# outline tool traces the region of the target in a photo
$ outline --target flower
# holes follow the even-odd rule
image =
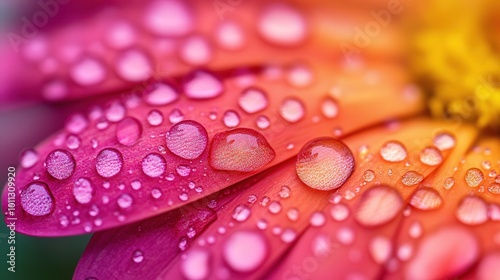
[[[334,15],[338,7],[331,3],[213,2],[215,12],[208,15],[205,4],[170,0],[119,5],[119,11],[73,27],[86,35],[76,40],[95,42],[97,26],[105,26],[103,44],[53,46],[68,35],[58,28],[26,44],[23,54],[39,63],[44,80],[15,85],[26,89],[40,87],[44,99],[63,101],[92,96],[87,112],[77,112],[69,117],[63,129],[33,149],[23,151],[16,179],[18,199],[13,199],[8,187],[4,190],[3,209],[7,216],[17,217],[16,231],[37,236],[65,236],[94,232],[93,236],[76,269],[74,279],[154,279],[261,278],[278,279],[383,278],[426,279],[450,278],[462,275],[483,279],[500,274],[495,265],[499,258],[500,183],[498,175],[500,148],[498,136],[459,119],[432,120],[425,112],[426,98],[406,67],[386,58],[405,59],[400,42],[406,37],[385,22],[403,11],[400,5],[383,5],[369,13],[375,20],[367,21],[362,11],[355,9],[349,18],[357,33],[351,41],[345,40]],[[58,49],[70,70],[60,74],[44,57]],[[437,89],[430,104],[447,101]],[[377,37],[371,35],[375,26],[388,28]],[[431,80],[436,88],[447,81]],[[425,68],[416,62],[416,73]],[[241,4],[241,18],[234,6]],[[98,99],[96,95],[116,91]]]

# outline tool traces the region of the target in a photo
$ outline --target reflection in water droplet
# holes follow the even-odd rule
[[[188,98],[197,99],[207,99],[214,98],[220,95],[223,91],[223,85],[221,81],[212,73],[208,71],[204,70],[197,70],[187,75],[183,84],[184,93]]]
[[[443,161],[443,157],[439,149],[438,149],[434,147],[425,147],[421,152],[420,157],[420,161],[425,164],[429,166],[434,166],[439,165]]]
[[[233,110],[229,110],[225,112],[223,118],[223,123],[224,123],[226,127],[231,128],[237,127],[240,123],[240,118],[237,112]]]
[[[264,237],[259,232],[247,231],[237,231],[230,236],[225,242],[222,249],[222,255],[226,263],[234,270],[240,272],[249,272],[258,268],[266,258],[268,254],[268,245]]]
[[[294,46],[304,42],[308,34],[308,29],[306,20],[300,11],[289,5],[282,3],[274,3],[266,6],[263,10],[257,24],[259,35],[263,37],[267,41],[274,44],[285,46]]]
[[[437,208],[441,206],[443,202],[443,200],[437,191],[433,189],[429,188],[421,188],[415,192],[411,198],[410,203],[412,206],[418,209],[423,210],[432,210]]]
[[[187,120],[178,123],[171,127],[166,136],[166,141],[167,147],[171,152],[180,157],[186,159],[196,159],[205,151],[208,141],[208,135],[206,129],[199,123],[191,120]]]
[[[305,109],[303,104],[299,99],[293,98],[286,98],[282,103],[280,107],[280,113],[281,117],[290,123],[295,123],[299,121],[304,117],[305,113]]]
[[[469,225],[476,225],[484,223],[488,220],[488,207],[484,200],[478,197],[474,196],[468,196],[463,198],[458,207],[456,213],[457,219],[463,223]]]
[[[386,223],[392,220],[403,208],[403,200],[398,191],[388,186],[380,185],[381,186],[376,186],[366,191],[362,196],[355,211],[355,219],[361,224],[365,226],[378,226]]]
[[[66,179],[70,177],[73,173],[75,168],[75,161],[71,153],[65,150],[59,149],[51,152],[47,157],[45,162],[46,168],[49,174],[53,177],[60,180]]]
[[[75,181],[73,189],[73,194],[75,198],[78,202],[82,204],[86,204],[90,202],[93,196],[94,191],[93,187],[91,183],[88,179],[84,178],[79,178],[79,179]]]
[[[142,127],[140,123],[137,119],[131,117],[127,117],[122,120],[117,126],[116,131],[116,137],[119,143],[125,146],[131,146],[135,144],[139,139],[142,133]]]
[[[482,182],[484,178],[484,174],[483,173],[480,169],[476,168],[471,168],[467,170],[465,177],[466,182],[469,187],[477,187]]]
[[[241,94],[238,100],[238,105],[246,112],[250,114],[258,112],[264,110],[268,105],[268,101],[266,93],[262,89],[251,87],[244,90]]]
[[[238,128],[229,131],[217,133],[214,137],[211,145],[209,162],[212,167],[218,170],[226,170],[246,172],[257,170],[273,160],[276,154],[263,135],[254,130],[245,128]]]
[[[303,182],[309,187],[320,190],[330,190],[338,188],[343,185],[346,180],[351,176],[354,166],[354,158],[348,147],[338,140],[331,138],[319,138],[309,142],[302,148],[297,157],[296,167],[296,171],[299,178]]]
[[[435,146],[440,150],[443,151],[448,150],[455,147],[456,142],[455,138],[452,134],[445,132],[441,132],[443,133],[440,133],[435,136],[433,141]]]
[[[50,214],[54,210],[55,202],[51,192],[46,184],[41,182],[33,182],[28,185],[25,189],[23,189],[20,195],[21,205],[24,211],[33,216],[42,216]]]
[[[401,181],[404,185],[409,186],[411,186],[419,184],[424,178],[425,177],[421,174],[415,171],[407,171],[402,177]]]
[[[142,161],[142,171],[148,176],[152,178],[155,178],[161,176],[165,171],[166,167],[166,163],[164,157],[159,154],[155,153],[151,153],[144,157]]]
[[[383,159],[389,162],[400,162],[406,159],[407,155],[407,153],[406,149],[402,143],[395,141],[389,141],[384,144],[380,150],[380,153]]]
[[[96,169],[98,174],[105,178],[109,178],[114,176],[120,172],[123,164],[123,158],[121,154],[118,150],[111,148],[107,148],[100,151],[96,158]]]

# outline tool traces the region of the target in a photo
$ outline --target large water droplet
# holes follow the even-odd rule
[[[458,207],[456,212],[456,216],[458,220],[465,224],[470,225],[476,225],[484,223],[488,220],[488,207],[484,200],[478,197],[474,196],[468,196],[463,198]]]
[[[185,2],[176,0],[167,0],[165,1],[154,1],[148,6],[145,13],[144,24],[147,29],[154,34],[164,36],[182,36],[191,32],[194,26],[193,17],[191,11]]]
[[[28,149],[23,151],[20,157],[20,163],[23,168],[29,168],[33,166],[38,162],[39,158],[39,156],[37,152],[33,149]]]
[[[304,42],[308,34],[308,29],[305,18],[301,13],[301,12],[293,7],[283,3],[273,3],[265,7],[258,21],[258,29],[259,35],[263,37],[267,41],[274,44],[286,46],[294,46]]]
[[[116,70],[118,75],[123,79],[130,82],[137,82],[145,80],[151,75],[152,71],[152,64],[150,60],[146,54],[142,51],[137,49],[131,49],[123,52],[118,58],[116,64]]]
[[[249,272],[258,268],[265,260],[268,254],[268,245],[264,237],[260,233],[251,231],[239,231],[232,234],[225,242],[223,246],[222,253],[225,262],[234,270],[240,272]]]
[[[290,123],[295,123],[299,121],[304,117],[305,113],[305,109],[303,104],[299,99],[293,98],[286,98],[282,103],[280,107],[280,114],[283,119]]]
[[[150,177],[155,178],[161,176],[165,171],[166,167],[166,163],[164,157],[159,154],[155,153],[151,153],[144,157],[142,161],[142,169],[144,173],[145,174]]]
[[[185,80],[183,84],[184,93],[188,98],[197,99],[207,99],[214,98],[220,95],[224,91],[223,85],[219,78],[215,76],[215,74],[205,70],[197,70],[187,75]]]
[[[131,146],[135,144],[139,139],[142,133],[142,127],[139,121],[131,117],[127,117],[120,122],[117,126],[116,131],[116,136],[119,143],[126,146]]]
[[[407,155],[407,153],[406,149],[403,144],[397,141],[388,141],[381,147],[380,152],[381,155],[383,159],[389,162],[400,162],[406,159]]]
[[[123,159],[122,154],[117,150],[112,148],[108,148],[100,151],[96,158],[96,169],[97,173],[103,177],[108,178],[114,176],[120,172],[123,164]]]
[[[94,193],[94,189],[91,183],[88,179],[84,178],[79,178],[79,179],[75,181],[73,188],[73,194],[75,198],[78,202],[82,204],[86,204],[90,202],[92,198]]]
[[[77,83],[82,86],[90,86],[95,85],[103,81],[106,77],[106,70],[104,66],[101,62],[96,59],[92,58],[85,58],[80,61],[71,68],[69,73],[72,79]]]
[[[344,184],[347,179],[351,176],[354,168],[354,158],[352,153],[346,145],[339,141],[333,138],[319,138],[309,142],[302,148],[297,157],[296,167],[296,171],[301,181],[305,183],[309,187],[320,190],[330,190],[338,188]]]
[[[466,182],[468,186],[473,187],[477,187],[482,182],[484,178],[484,174],[483,173],[480,169],[476,168],[471,168],[467,170],[465,177]]]
[[[200,249],[192,249],[182,258],[181,269],[182,275],[189,280],[202,280],[208,277],[210,272],[209,267],[210,256],[208,252],[204,250]]]
[[[429,188],[421,188],[415,192],[411,198],[410,203],[412,206],[418,209],[423,210],[432,210],[437,208],[441,206],[443,202],[443,200],[437,191],[433,189]]]
[[[60,180],[66,179],[70,177],[73,173],[75,168],[75,161],[72,155],[66,150],[59,149],[51,152],[47,157],[45,162],[46,168],[49,174],[53,177]]]
[[[225,112],[223,117],[223,121],[226,127],[231,128],[233,128],[239,125],[240,122],[240,118],[237,112],[233,110],[229,110]]]
[[[435,147],[425,147],[421,152],[420,157],[420,161],[425,164],[430,166],[434,166],[439,165],[443,161],[443,157],[440,151],[440,150]]]
[[[273,160],[275,156],[275,152],[262,134],[254,130],[245,128],[238,128],[229,131],[218,133],[214,136],[210,151],[210,165],[217,170],[225,170],[247,172],[257,170]]]
[[[238,100],[239,106],[246,112],[250,114],[258,112],[264,110],[268,105],[268,99],[266,94],[262,89],[251,87],[244,90],[241,94]]]
[[[198,122],[190,120],[186,120],[173,125],[166,135],[166,143],[167,147],[171,152],[180,157],[186,159],[196,159],[205,151],[208,141],[208,135],[206,129]]]
[[[388,186],[380,185],[381,186],[376,186],[366,191],[362,196],[355,212],[355,219],[361,224],[365,226],[378,226],[386,223],[394,219],[401,210],[403,206],[403,200],[398,191]]]
[[[20,197],[22,209],[32,216],[42,216],[50,214],[54,209],[54,205],[55,203],[52,194],[45,183],[39,182],[34,182],[29,184],[26,188],[22,190]]]
[[[251,211],[249,207],[245,205],[238,205],[234,210],[232,217],[237,221],[242,222],[246,220],[247,220],[251,213]]]
[[[456,142],[455,138],[452,134],[445,132],[444,132],[437,134],[434,138],[433,143],[439,150],[443,151],[448,150],[454,147],[455,147]]]
[[[409,186],[411,186],[419,184],[424,178],[425,177],[421,174],[415,171],[407,171],[402,177],[401,181],[404,185]]]
[[[178,99],[179,95],[178,91],[174,87],[174,86],[169,84],[163,83],[154,83],[156,84],[149,85],[143,96],[144,99],[147,104],[157,106],[166,105],[171,103]]]

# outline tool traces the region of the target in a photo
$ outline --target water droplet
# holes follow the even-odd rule
[[[95,85],[105,80],[107,74],[106,69],[102,63],[98,60],[94,58],[87,57],[78,62],[72,66],[69,72],[70,77],[78,84],[82,86],[90,86]]]
[[[477,269],[476,276],[478,280],[489,280],[500,279],[500,268],[498,264],[500,263],[500,254],[497,249],[497,251],[489,253],[483,256],[481,261],[479,263]]]
[[[282,3],[274,3],[266,6],[258,20],[258,29],[259,35],[263,37],[267,41],[274,44],[285,46],[294,46],[304,42],[308,34],[308,30],[306,20],[300,11],[289,5]]]
[[[133,253],[132,258],[135,263],[140,263],[144,260],[144,256],[142,251],[138,250],[135,250]]]
[[[245,33],[240,25],[233,21],[227,20],[223,20],[218,26],[216,32],[216,39],[219,45],[223,48],[227,50],[237,50],[242,48],[245,44]]]
[[[65,125],[65,129],[69,132],[75,134],[79,134],[85,130],[88,126],[88,122],[86,118],[81,114],[73,114],[73,115],[69,117]]]
[[[150,105],[157,106],[166,105],[171,103],[175,101],[179,98],[179,94],[176,88],[172,85],[165,83],[161,83],[160,82],[149,85],[145,91],[143,97],[146,103]]]
[[[244,90],[241,94],[238,100],[239,105],[245,112],[250,114],[258,112],[264,110],[268,105],[268,100],[267,95],[262,89],[251,87]]]
[[[196,99],[207,99],[214,98],[220,95],[224,91],[223,85],[220,79],[213,73],[206,70],[196,70],[186,76],[183,86],[185,95],[189,98]]]
[[[223,123],[224,123],[226,127],[231,128],[237,127],[240,123],[240,118],[237,112],[233,110],[229,110],[225,112],[223,118]]]
[[[28,149],[23,151],[20,157],[20,163],[23,168],[29,168],[33,166],[38,162],[39,158],[39,156],[37,152],[33,149]]]
[[[144,173],[145,174],[150,177],[155,178],[161,176],[165,171],[166,167],[166,163],[164,157],[159,154],[155,153],[151,153],[144,157],[142,161],[142,169]]]
[[[191,172],[191,168],[187,166],[183,165],[178,165],[180,166],[177,166],[176,170],[179,175],[183,177],[185,177],[189,176],[190,172]]]
[[[357,206],[355,213],[356,220],[361,224],[365,226],[378,226],[386,223],[395,218],[397,214],[401,211],[404,205],[403,200],[398,191],[388,186],[380,185],[381,186],[376,186],[366,191],[362,196]]]
[[[332,98],[328,97],[324,99],[321,105],[321,109],[324,116],[325,117],[329,119],[333,119],[334,118],[338,115],[339,111],[339,108],[337,102]]]
[[[75,181],[73,189],[73,194],[75,198],[78,202],[82,204],[86,204],[90,202],[93,196],[94,190],[94,189],[91,183],[88,179],[84,178],[79,178],[79,179]]]
[[[200,280],[208,278],[210,272],[209,268],[210,262],[210,256],[208,252],[204,250],[195,248],[197,249],[192,249],[187,252],[185,256],[182,257],[181,268],[182,275],[189,280]]]
[[[29,184],[26,188],[22,190],[20,197],[22,207],[24,211],[33,216],[42,216],[50,214],[54,209],[55,204],[53,196],[48,187],[45,183],[39,182],[34,182]]]
[[[288,71],[287,80],[292,86],[299,87],[305,87],[311,85],[313,81],[313,75],[312,71],[309,66],[300,64],[296,64],[298,65],[293,65]]]
[[[259,129],[267,129],[270,125],[270,121],[268,117],[263,115],[259,115],[256,119],[256,124]]]
[[[488,187],[488,191],[493,194],[500,194],[500,184],[493,183],[492,185]]]
[[[136,49],[131,49],[123,52],[118,56],[116,64],[116,71],[119,76],[126,81],[131,82],[137,82],[142,81],[147,79],[152,72],[152,64],[150,59],[142,50]]]
[[[105,178],[109,178],[114,176],[120,172],[123,164],[123,159],[122,154],[117,150],[112,148],[108,148],[100,151],[96,158],[96,169],[98,174]]]
[[[79,137],[75,135],[71,134],[67,136],[66,141],[66,147],[67,145],[68,149],[73,150],[77,149],[80,147],[81,141]]]
[[[297,235],[296,231],[294,229],[288,228],[284,230],[283,231],[281,235],[281,240],[285,243],[290,243],[294,241]]]
[[[287,217],[292,221],[297,221],[299,217],[299,210],[296,208],[290,208],[287,212]]]
[[[151,110],[148,114],[147,119],[148,123],[152,126],[158,126],[162,124],[164,119],[163,115],[160,111],[156,110]]]
[[[406,159],[407,155],[407,153],[406,149],[402,143],[395,141],[389,141],[384,144],[380,150],[380,153],[383,159],[389,162],[400,162]]]
[[[51,152],[47,157],[45,162],[46,168],[49,174],[53,177],[60,180],[66,179],[70,177],[73,173],[75,168],[75,161],[72,155],[66,150],[59,149]]]
[[[114,21],[107,31],[105,38],[106,41],[109,46],[116,49],[123,49],[132,46],[137,39],[137,35],[136,31],[133,26],[129,22],[123,21]]]
[[[179,194],[179,199],[182,201],[186,201],[190,198],[189,197],[187,193],[183,193]]]
[[[184,40],[183,44],[180,48],[180,52],[179,54],[182,60],[191,65],[203,65],[208,63],[212,59],[213,53],[212,48],[206,38],[200,35],[193,35]]]
[[[404,185],[409,186],[413,186],[419,184],[424,178],[425,177],[421,174],[415,171],[407,171],[402,177],[401,181]]]
[[[265,207],[269,203],[270,199],[268,196],[263,196],[265,197],[262,197],[260,204]]]
[[[432,210],[437,208],[441,206],[443,202],[442,198],[436,190],[429,188],[422,188],[418,190],[412,195],[410,202],[411,205],[416,208],[422,210]]]
[[[239,231],[232,234],[225,242],[222,249],[222,254],[225,261],[232,269],[238,272],[249,272],[258,268],[265,260],[268,254],[268,245],[265,239],[260,233],[251,231]]]
[[[117,101],[113,101],[107,105],[105,112],[106,119],[111,122],[118,122],[122,120],[125,117],[126,113],[126,109],[121,102]]]
[[[348,147],[338,140],[331,138],[319,138],[306,143],[297,156],[296,169],[297,174],[301,181],[305,183],[309,187],[320,190],[329,190],[336,189],[343,185],[347,179],[351,176],[354,166],[354,159],[352,154]]]
[[[282,186],[280,191],[279,192],[279,196],[284,199],[290,197],[291,190],[290,189],[288,186]]]
[[[419,238],[422,234],[422,227],[419,221],[413,221],[409,228],[409,233],[410,237],[415,238],[413,239]]]
[[[229,131],[217,133],[212,140],[212,145],[210,151],[210,165],[217,170],[225,170],[247,172],[257,170],[273,160],[276,154],[263,135],[254,130],[245,128],[238,128]]]
[[[488,220],[488,207],[484,200],[478,197],[474,196],[467,196],[463,198],[458,207],[456,213],[457,219],[463,223],[469,225],[476,225],[484,223]]]
[[[484,174],[483,173],[480,169],[476,168],[471,168],[467,170],[465,177],[466,182],[469,187],[477,187],[482,182],[484,178]]]
[[[169,150],[176,155],[185,159],[196,159],[205,151],[208,141],[208,135],[206,130],[200,123],[190,120],[186,120],[173,125],[166,135],[166,143]]]
[[[388,261],[391,256],[392,250],[392,245],[391,241],[387,238],[386,237],[378,236],[379,237],[374,237],[371,241],[369,245],[369,251],[371,256],[375,262],[376,263],[380,265],[384,264]]]
[[[349,245],[353,243],[355,238],[354,233],[350,228],[342,227],[337,232],[336,237],[339,242],[344,245]]]
[[[251,211],[249,207],[245,205],[239,205],[234,209],[233,216],[232,214],[233,219],[237,221],[242,222],[247,220],[251,214]]]
[[[366,170],[363,175],[363,178],[365,182],[371,182],[375,179],[375,175],[374,171],[370,170]]]
[[[191,11],[184,1],[171,0],[166,1],[154,1],[148,6],[145,13],[144,24],[148,31],[149,31],[156,35],[165,36],[182,36],[186,35],[192,31],[194,26],[193,16]]]
[[[290,123],[295,123],[299,121],[304,117],[305,113],[305,109],[303,104],[299,99],[293,98],[286,98],[282,103],[280,107],[280,114],[283,119]]]
[[[330,212],[332,219],[338,222],[339,222],[343,221],[349,217],[350,211],[347,205],[338,203],[340,204],[331,205],[333,206],[330,208]]]
[[[256,202],[257,198],[257,196],[255,195],[249,195],[247,202],[248,200],[248,202],[253,204],[254,203]]]
[[[133,202],[133,198],[130,195],[126,194],[122,194],[119,198],[118,196],[117,202],[118,206],[122,209],[125,209],[130,208]]]
[[[312,213],[309,221],[311,225],[315,227],[319,227],[323,226],[326,222],[326,218],[324,214],[321,212],[315,212],[313,213]]]
[[[449,177],[445,179],[444,186],[445,189],[451,189],[455,183],[455,179],[453,177]]]
[[[269,212],[273,214],[279,214],[277,213],[281,212],[282,207],[280,203],[276,201],[274,201],[270,203],[268,207]]]
[[[443,132],[436,135],[433,140],[434,146],[436,146],[439,150],[443,151],[448,150],[455,147],[456,143],[455,137],[451,134],[446,132]]]
[[[443,161],[443,157],[439,149],[435,148],[437,147],[427,147],[422,150],[420,154],[420,161],[425,164],[429,166],[434,166],[439,165]]]
[[[116,129],[116,137],[119,143],[125,146],[131,146],[135,144],[139,139],[142,133],[142,127],[140,123],[136,118],[128,117],[119,122]]]
[[[182,112],[179,109],[175,108],[170,112],[169,117],[169,119],[170,123],[175,124],[183,120],[184,120],[184,116]]]

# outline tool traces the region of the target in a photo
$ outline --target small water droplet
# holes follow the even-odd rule
[[[422,233],[422,226],[419,221],[413,221],[409,228],[409,236],[415,239],[421,237]]]
[[[210,271],[209,266],[210,268],[210,256],[208,252],[202,249],[196,249],[192,249],[187,252],[186,255],[182,257],[181,268],[182,275],[189,280],[200,280],[208,278]]]
[[[260,233],[251,231],[237,231],[232,234],[225,242],[222,249],[222,255],[226,263],[234,270],[238,272],[249,272],[258,268],[265,260],[268,254],[268,245],[264,237]],[[245,252],[243,256],[241,253]]]
[[[436,190],[429,188],[422,188],[418,190],[412,195],[410,202],[411,205],[416,208],[422,210],[431,210],[435,209],[439,207],[443,204],[443,200],[442,198]]]
[[[65,150],[59,149],[51,152],[47,157],[45,162],[46,168],[49,174],[53,177],[60,180],[66,179],[70,177],[73,173],[75,168],[75,161],[71,153]]]
[[[448,150],[455,147],[456,143],[455,137],[451,134],[446,132],[441,132],[435,136],[433,140],[434,146],[436,146],[439,150],[443,151]]]
[[[240,123],[240,118],[237,112],[233,110],[229,110],[225,112],[223,118],[223,123],[224,123],[226,127],[231,128],[237,127]]]
[[[375,175],[374,171],[370,170],[366,170],[363,175],[363,178],[365,182],[371,182],[375,179]]]
[[[144,256],[142,251],[138,250],[135,250],[133,253],[132,258],[135,263],[140,263],[144,260]]]
[[[111,122],[118,122],[122,120],[125,117],[126,113],[126,109],[121,102],[117,101],[113,101],[106,106],[105,113],[106,119]],[[104,128],[107,128],[107,123],[106,125]]]
[[[144,24],[148,31],[156,35],[165,36],[172,36],[177,37],[186,35],[192,31],[194,27],[194,24],[192,12],[187,4],[182,1],[154,1],[149,4],[145,11]]]
[[[500,194],[500,184],[494,183],[492,185],[488,187],[488,191],[493,194]]]
[[[267,41],[271,43],[283,46],[294,46],[304,42],[308,34],[308,29],[305,17],[301,13],[300,11],[291,6],[284,3],[274,3],[266,6],[262,12],[260,17],[257,23],[259,35],[263,37]]]
[[[212,59],[213,53],[212,48],[206,38],[200,35],[193,35],[185,39],[180,49],[180,53],[179,54],[182,60],[187,63],[191,65],[203,65],[208,63]]]
[[[78,202],[82,204],[86,204],[90,202],[92,198],[94,193],[94,189],[91,183],[88,179],[84,178],[79,178],[79,179],[75,181],[73,189],[73,194],[75,198]]]
[[[186,159],[196,159],[205,151],[208,141],[208,135],[206,129],[198,122],[190,120],[186,120],[173,125],[166,135],[166,141],[167,147],[171,152],[180,157]]]
[[[162,113],[160,111],[156,110],[151,110],[148,114],[147,119],[148,123],[152,126],[158,126],[162,124],[164,119],[164,117]]]
[[[311,225],[315,227],[319,227],[323,226],[326,222],[326,218],[324,214],[321,212],[315,212],[313,213],[312,213],[309,221]]]
[[[108,148],[100,151],[96,158],[96,167],[97,173],[103,177],[108,178],[112,177],[116,175],[121,171],[123,163],[123,159],[122,154],[117,150],[112,148]]]
[[[305,109],[303,103],[299,99],[293,98],[286,98],[282,103],[279,110],[280,110],[280,116],[288,122],[291,123],[295,123],[299,121],[304,117],[305,113]]]
[[[355,211],[355,219],[361,224],[365,226],[378,226],[386,223],[392,220],[402,209],[404,205],[403,200],[399,192],[392,188],[384,185],[379,185],[367,190],[362,196]]]
[[[130,208],[133,202],[133,198],[130,195],[126,194],[122,194],[119,198],[118,196],[117,202],[118,206],[122,209],[125,209]]]
[[[88,126],[88,122],[86,118],[81,114],[73,114],[73,115],[69,117],[65,125],[65,129],[69,132],[75,134],[79,134],[85,130]]]
[[[465,177],[466,182],[469,187],[477,187],[482,182],[484,178],[484,174],[483,173],[480,169],[476,168],[471,168],[467,170]]]
[[[349,228],[343,227],[337,231],[336,237],[339,242],[344,245],[349,245],[353,243],[355,238],[354,232]]]
[[[270,121],[268,117],[263,115],[259,115],[256,119],[256,124],[259,129],[267,129],[270,125]]]
[[[237,221],[242,222],[247,220],[251,214],[251,211],[249,207],[245,205],[239,205],[234,209],[233,216],[232,214],[233,219]]]
[[[331,119],[335,118],[338,114],[339,112],[339,108],[337,103],[333,98],[327,97],[322,102],[321,106],[321,110],[325,118]]]
[[[262,89],[251,87],[244,90],[241,94],[238,100],[239,106],[247,113],[252,114],[264,110],[268,105],[268,100],[267,95]]]
[[[87,57],[73,65],[70,69],[69,74],[74,81],[78,84],[82,86],[92,86],[97,84],[105,80],[107,73],[106,69],[102,63],[102,62],[94,58]]]
[[[218,26],[216,30],[216,38],[219,45],[223,48],[231,51],[240,49],[244,46],[246,41],[245,38],[245,33],[241,26],[235,22],[230,20],[223,20]]]
[[[148,176],[152,178],[155,178],[161,176],[165,171],[166,167],[166,163],[164,157],[159,154],[155,153],[151,153],[144,157],[142,161],[142,171]]]
[[[129,82],[137,82],[142,81],[147,79],[152,71],[152,63],[149,57],[142,50],[136,49],[131,49],[123,52],[118,56],[116,64],[116,71],[119,77]]]
[[[287,212],[287,217],[292,221],[297,221],[299,217],[299,210],[296,208],[290,208]]]
[[[285,243],[290,243],[294,241],[297,235],[296,231],[294,229],[288,228],[284,230],[283,231],[281,235],[281,240]]]
[[[20,195],[21,205],[24,211],[33,216],[44,216],[50,214],[54,210],[55,202],[51,192],[46,184],[41,182],[31,182],[27,187],[22,190]]]
[[[407,153],[406,149],[402,143],[395,141],[389,141],[384,144],[380,150],[380,153],[383,159],[389,162],[400,162],[406,159],[407,155]]]
[[[217,133],[214,137],[211,145],[209,162],[212,167],[218,170],[225,170],[246,172],[250,172],[258,169],[262,167],[273,160],[275,156],[275,152],[262,134],[254,130],[245,128],[239,128],[228,131]]]
[[[435,148],[437,147],[427,147],[422,150],[420,154],[420,161],[425,164],[429,166],[434,166],[439,165],[443,161],[443,157],[439,149]]]
[[[23,168],[29,168],[33,166],[38,162],[39,158],[39,154],[33,149],[27,149],[23,151],[20,157],[20,163]]]
[[[384,264],[388,261],[391,256],[392,250],[392,245],[391,241],[387,238],[385,237],[379,236],[372,239],[369,246],[369,251],[371,256],[375,262],[376,263],[380,265]]]
[[[257,200],[257,196],[255,195],[249,195],[248,200],[247,199],[248,203],[252,203],[252,204],[256,202]]]
[[[347,205],[338,203],[340,204],[331,205],[333,206],[330,208],[330,212],[332,219],[338,222],[339,222],[343,221],[349,217],[350,211]]]
[[[169,115],[169,119],[170,123],[175,124],[179,122],[184,120],[184,116],[182,112],[179,109],[175,108],[174,108]]]
[[[451,189],[455,183],[455,179],[453,177],[449,177],[445,179],[444,186],[445,189]]]
[[[170,84],[157,82],[159,83],[150,84],[145,91],[143,97],[145,102],[150,105],[156,106],[160,106],[170,104],[177,100],[179,97],[179,93],[175,87]]]
[[[183,193],[179,194],[179,199],[182,201],[186,201],[190,198],[189,197],[187,193]]]
[[[413,186],[418,184],[423,181],[424,177],[423,175],[415,171],[407,171],[402,177],[401,181],[404,185],[409,186]]]
[[[67,136],[66,141],[66,146],[71,150],[75,150],[79,148],[81,143],[81,141],[79,137],[75,135],[71,134]]]
[[[273,214],[279,214],[277,213],[281,212],[282,207],[280,203],[276,201],[274,201],[270,203],[268,207],[269,212]]]
[[[484,200],[478,197],[474,196],[465,196],[459,204],[456,212],[456,216],[458,220],[465,224],[470,225],[476,225],[484,223],[488,220],[488,207]]]
[[[354,158],[351,152],[347,146],[338,140],[331,138],[319,138],[309,142],[302,148],[297,157],[296,167],[296,171],[299,178],[303,182],[309,187],[320,190],[329,190],[336,189],[343,185],[347,179],[351,176],[354,168]]]
[[[291,85],[299,88],[304,87],[306,87],[312,84],[313,80],[313,73],[309,66],[301,64],[296,64],[298,65],[293,65],[288,71],[287,80]]]
[[[142,127],[140,123],[137,119],[131,117],[127,117],[118,123],[116,130],[116,137],[119,143],[125,146],[131,146],[137,143],[142,133]]]
[[[176,170],[179,175],[183,177],[185,177],[189,176],[190,172],[191,172],[191,168],[188,166],[184,165],[181,165],[177,166]]]
[[[291,190],[290,189],[288,186],[282,186],[280,191],[279,192],[279,196],[284,199],[290,197]]]
[[[214,98],[220,95],[224,91],[223,85],[220,79],[213,73],[206,70],[196,70],[186,76],[183,86],[185,95],[189,98],[196,99],[207,99]]]

